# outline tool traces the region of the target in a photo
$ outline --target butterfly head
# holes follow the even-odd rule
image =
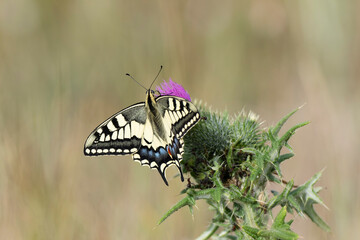
[[[156,104],[155,97],[156,91],[149,89],[146,92],[146,99],[145,104],[149,107],[151,108],[155,106]]]

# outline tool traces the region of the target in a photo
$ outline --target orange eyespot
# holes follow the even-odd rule
[[[167,150],[169,155],[173,160],[173,157],[170,151],[170,147],[168,145]]]

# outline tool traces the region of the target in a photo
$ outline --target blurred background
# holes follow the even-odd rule
[[[310,120],[311,124],[299,130],[290,141],[297,155],[284,166],[285,179],[294,179],[296,184],[302,184],[317,172],[325,168],[319,185],[324,187],[320,194],[329,209],[320,206],[316,208],[332,229],[332,233],[325,233],[309,220],[297,216],[292,228],[305,239],[354,239],[360,235],[360,188],[359,165],[360,75],[360,31],[359,2],[348,0],[289,1],[275,0],[234,1],[197,0],[172,1],[70,0],[0,0],[0,239],[194,239],[205,230],[212,216],[206,205],[198,202],[193,218],[185,208],[176,213],[159,226],[155,224],[169,208],[182,198],[178,193],[187,185],[172,177],[177,173],[175,166],[167,171],[170,187],[166,187],[158,173],[133,162],[129,156],[91,158],[83,156],[83,145],[86,138],[97,125],[117,111],[136,102],[144,101],[145,91],[124,74],[128,72],[144,85],[148,87],[162,64],[164,68],[157,83],[169,78],[183,85],[194,99],[199,99],[216,109],[234,114],[244,109],[259,114],[265,128],[271,126],[293,109],[306,104],[287,124],[287,128],[297,123]]]

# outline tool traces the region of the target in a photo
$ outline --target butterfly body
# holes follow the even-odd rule
[[[163,96],[155,97],[152,90],[147,90],[145,102],[138,103],[124,109],[110,117],[96,128],[90,135],[85,142],[84,151],[85,155],[93,156],[110,154],[111,155],[117,155],[132,154],[133,160],[138,161],[143,165],[149,166],[150,168],[158,170],[166,185],[168,185],[165,174],[165,169],[174,163],[178,168],[183,182],[183,175],[179,163],[182,159],[183,149],[183,136],[199,121],[200,117],[197,109],[191,102],[179,97],[173,96]]]

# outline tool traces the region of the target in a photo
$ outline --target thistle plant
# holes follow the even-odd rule
[[[308,181],[300,185],[295,185],[293,180],[286,181],[283,177],[281,169],[282,163],[292,158],[294,153],[288,141],[298,129],[308,124],[308,122],[297,124],[280,135],[280,131],[285,123],[298,109],[293,111],[284,117],[274,126],[264,130],[256,115],[252,113],[247,114],[243,112],[234,117],[230,117],[227,113],[218,113],[210,110],[202,104],[198,104],[199,111],[203,119],[184,137],[185,145],[185,150],[182,163],[182,171],[191,175],[186,188],[182,190],[184,198],[177,203],[160,219],[159,224],[176,211],[187,206],[192,214],[196,201],[205,200],[214,214],[210,225],[198,239],[296,239],[300,236],[291,229],[294,215],[307,216],[316,224],[325,231],[330,231],[329,227],[319,216],[314,209],[314,204],[320,204],[326,207],[318,195],[321,188],[314,186],[321,176],[322,171],[318,172]],[[269,182],[279,185],[282,190],[278,192],[271,189]],[[289,213],[292,219],[286,222],[285,218],[289,219]]]

